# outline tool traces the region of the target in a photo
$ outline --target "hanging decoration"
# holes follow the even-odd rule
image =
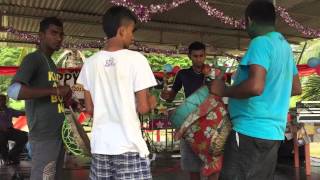
[[[126,7],[130,9],[137,15],[138,19],[142,22],[146,22],[151,20],[151,16],[154,14],[161,13],[168,11],[177,7],[185,3],[191,1],[189,0],[174,0],[170,3],[154,4],[152,4],[148,6],[141,4],[134,4],[132,0],[111,0],[111,3],[115,5],[122,6]]]
[[[6,27],[8,28],[3,28],[3,30],[2,31],[10,33],[16,36],[20,41],[32,43],[39,44],[39,39],[38,35],[33,34],[28,32],[24,32],[17,30],[12,27]],[[80,43],[63,43],[62,47],[65,48],[72,49],[76,49],[93,48],[99,48],[103,47],[104,43],[104,40],[97,40],[95,41],[86,42]]]
[[[142,44],[138,42],[134,42],[133,45],[132,49],[134,49],[140,52],[149,53],[159,54],[163,54],[168,56],[172,56],[182,54],[187,54],[189,49],[185,47],[181,47],[176,49],[165,49],[150,47],[146,45]],[[63,48],[74,49],[99,48],[102,48],[106,39],[102,40],[99,40],[81,43],[64,43],[62,46]],[[30,33],[22,32],[17,30],[12,27],[9,27],[4,29],[5,32],[11,33],[18,37],[18,39],[24,42],[26,42],[38,44],[39,40],[38,36]],[[213,48],[213,51],[217,52],[216,56],[225,56],[233,59],[240,60],[241,57],[226,53],[216,48]]]
[[[206,11],[207,15],[214,18],[218,20],[222,23],[233,27],[237,29],[245,29],[245,21],[242,19],[236,19],[232,17],[225,15],[224,12],[213,7],[205,0],[174,0],[170,3],[157,4],[153,4],[146,6],[142,4],[134,4],[132,0],[113,0],[110,2],[115,5],[119,5],[127,7],[133,11],[137,16],[141,22],[146,22],[151,20],[151,15],[168,11],[181,5],[191,1],[195,3],[204,10]],[[279,14],[282,20],[291,27],[295,29],[303,35],[307,37],[320,37],[320,30],[315,29],[308,27],[303,26],[302,24],[297,21],[293,19],[286,9],[280,6],[276,6],[276,10]]]
[[[38,36],[27,32],[22,32],[17,30],[12,27],[6,27],[8,28],[3,28],[3,30],[1,30],[12,34],[16,36],[17,36],[18,39],[22,41],[33,43],[37,43],[38,45],[39,41]]]
[[[183,54],[187,54],[188,50],[187,48],[179,48],[175,50],[176,49],[162,49],[150,47],[137,42],[136,43],[135,41],[133,45],[135,49],[141,52],[150,53],[160,54],[171,55]]]
[[[203,0],[194,0],[194,2],[200,6],[200,7],[206,11],[207,15],[217,19],[218,20],[222,23],[233,27],[237,29],[245,29],[245,21],[241,19],[242,20],[236,20],[235,18],[228,16],[225,15],[223,11],[216,9],[218,8],[211,7],[207,1]]]
[[[151,16],[154,14],[167,12],[168,11],[188,2],[192,1],[200,7],[205,10],[208,15],[220,21],[220,22],[238,29],[245,29],[244,20],[238,20],[232,17],[226,16],[223,11],[217,9],[213,7],[205,0],[174,0],[169,3],[156,4],[152,4],[147,6],[142,4],[134,4],[132,0],[112,0],[111,3],[118,5],[124,6],[130,8],[138,17],[140,21],[145,22],[151,20]],[[295,28],[299,32],[305,36],[312,37],[320,37],[320,31],[310,28],[304,26],[292,18],[286,9],[278,6],[276,9],[280,16],[290,27]],[[138,43],[134,43],[135,48],[139,51],[147,53],[153,53],[169,55],[184,54],[188,53],[186,48],[178,48],[177,50],[171,49],[162,49],[149,47]],[[74,43],[64,43],[63,46],[65,48],[77,49],[92,48],[99,48],[103,47],[105,40],[100,39],[95,41]],[[37,35],[26,32],[22,32],[17,30],[12,27],[7,27],[2,30],[13,34],[18,37],[18,39],[25,42],[38,43],[39,40]],[[234,56],[226,54],[222,54],[232,58],[239,59],[239,57]]]
[[[299,32],[305,36],[310,37],[320,37],[320,31],[318,30],[303,26],[302,24],[292,18],[291,16],[285,8],[281,7],[278,6],[276,9],[283,21],[289,25],[291,27],[295,29]]]
[[[115,5],[127,7],[133,11],[141,22],[147,22],[151,20],[151,15],[166,12],[179,6],[186,3],[192,1],[190,0],[174,0],[170,3],[154,4],[152,4],[148,6],[141,4],[134,4],[132,0],[114,0],[110,1]],[[224,15],[224,12],[210,6],[209,3],[203,0],[191,0],[193,1],[206,11],[207,15],[208,15],[217,19],[221,22],[225,24],[227,24],[239,29],[244,29],[244,21],[242,20],[237,20],[234,18]]]

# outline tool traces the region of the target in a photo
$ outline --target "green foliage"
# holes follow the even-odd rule
[[[85,57],[86,58],[90,57],[91,56],[99,50],[95,49],[91,49],[89,50],[85,50],[81,51]]]
[[[144,54],[148,60],[153,71],[162,71],[165,64],[171,64],[174,68],[174,66],[178,66],[181,68],[189,68],[192,64],[191,60],[185,55],[175,56],[169,56],[154,54]],[[26,55],[34,51],[36,48],[17,47],[19,48],[2,47],[0,50],[0,66],[18,66]],[[294,107],[296,102],[302,99],[305,100],[320,100],[319,93],[320,95],[320,85],[319,87],[320,80],[319,76],[310,76],[302,79],[303,89],[303,96],[293,97],[290,104],[291,107]],[[303,54],[302,55],[300,64],[306,64],[310,57],[320,57],[320,40],[310,40]],[[206,63],[212,64],[216,66],[221,66],[228,65],[229,69],[228,68],[228,72],[233,72],[236,68],[239,63],[230,58],[221,56],[216,56],[214,57],[208,57]],[[5,93],[11,81],[12,77],[8,76],[0,76],[0,93]],[[9,105],[17,109],[23,109],[23,101],[10,101]],[[89,49],[87,50],[83,50],[82,52],[86,58],[91,56],[99,50],[95,49]],[[63,49],[53,54],[53,60],[57,60],[59,56],[63,53]],[[300,51],[303,49],[304,43],[301,44],[292,48],[296,51]],[[296,53],[295,56],[296,60],[300,57],[300,53]]]
[[[296,102],[299,101],[304,100],[311,101],[320,100],[320,90],[319,86],[320,82],[320,77],[318,76],[313,75],[311,76],[303,77],[301,78],[302,90],[302,94],[303,95],[299,96],[292,97],[290,103],[290,107],[295,107]],[[307,44],[303,53],[295,53],[295,60],[298,61],[301,55],[301,59],[299,64],[307,64],[308,60],[312,57],[320,57],[320,40],[318,39],[313,39],[315,40],[311,40],[307,41]],[[293,50],[297,52],[302,52],[305,42],[304,42],[299,45],[292,46]]]
[[[7,94],[6,92],[8,88],[9,84],[10,85],[12,77],[10,76],[0,76],[0,94]],[[8,106],[13,108],[14,109],[20,110],[24,110],[24,101],[16,101],[12,99],[9,99]]]
[[[22,48],[1,48],[0,51],[0,65],[3,66],[13,66],[18,65],[19,62],[18,61],[19,58],[22,50]]]
[[[173,66],[178,66],[183,69],[183,68],[187,68],[191,66],[192,62],[186,55],[174,56],[157,55],[153,54],[149,54],[145,55],[148,60],[151,67],[153,71],[157,72],[158,71],[163,71],[163,67],[165,64],[169,64]],[[236,60],[226,57],[220,56],[216,56],[218,57],[207,57],[206,62],[206,63],[214,65],[215,67],[219,67],[227,65],[229,67],[228,72],[231,72],[235,70],[238,63]]]
[[[313,75],[312,77],[311,75],[305,83],[303,83],[303,93],[302,98],[303,100],[312,101],[320,101],[320,76]]]
[[[290,106],[288,107],[292,108],[295,108],[296,107],[296,103],[300,101],[301,101],[301,96],[293,96],[292,98],[291,96],[290,102]]]
[[[192,63],[187,56],[174,56],[176,57],[170,56],[161,55],[147,54],[149,55],[145,55],[148,60],[153,71],[162,71],[163,69],[163,65],[168,64],[172,65],[174,68],[174,66],[178,66],[181,68],[185,68],[190,67]]]
[[[10,99],[8,105],[10,107],[17,110],[23,110],[25,109],[25,105],[24,100],[20,100],[16,101],[17,100]]]
[[[55,63],[56,65],[58,63],[58,59],[60,56],[64,51],[65,50],[61,49],[60,50],[53,53],[52,55],[52,59]]]
[[[6,93],[8,87],[11,82],[12,77],[10,76],[0,76],[0,93],[2,94]]]
[[[16,66],[20,65],[24,57],[31,52],[35,50],[34,48],[27,48],[21,47],[15,48],[5,47],[1,47],[0,50],[0,66]],[[12,77],[10,76],[1,76],[0,74],[0,93],[2,94],[6,94],[7,89],[11,82]],[[23,110],[24,108],[24,101],[17,101],[10,99],[8,103],[8,106],[18,110]]]
[[[35,48],[17,47],[19,48],[5,47],[1,47],[0,50],[0,66],[16,66],[20,65],[24,57],[28,54],[34,51],[35,49]]]

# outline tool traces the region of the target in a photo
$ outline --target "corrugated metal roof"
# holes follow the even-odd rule
[[[103,38],[104,34],[101,27],[101,16],[111,5],[108,1],[94,0],[0,0],[0,8],[3,14],[7,17],[6,21],[2,21],[2,26],[11,26],[18,30],[30,32],[38,32],[40,20],[44,17],[51,16],[56,16],[64,21],[64,29],[67,36],[65,41],[70,41],[76,39],[83,41],[86,39],[90,40]],[[157,14],[152,16],[152,22],[141,24],[141,29],[136,32],[136,39],[147,43],[186,45],[192,41],[197,40],[202,40],[216,47],[229,48],[231,49],[236,48],[244,49],[247,45],[248,39],[245,32],[237,30],[229,26],[223,24],[206,14],[207,13],[192,1],[189,2],[167,12]],[[277,4],[287,8],[292,16],[304,25],[320,29],[319,17],[320,1],[312,0],[307,1],[301,0],[290,0],[285,1],[277,1]],[[232,17],[241,18],[249,1],[247,0],[207,0],[212,7],[216,7]],[[298,32],[280,20],[277,24],[279,28],[290,40],[295,41],[303,40]],[[147,5],[168,2],[173,2],[170,0],[158,0],[154,1],[146,0],[136,0],[135,3],[141,3]],[[0,33],[0,38],[10,40],[17,40],[17,38],[11,35],[5,37]]]

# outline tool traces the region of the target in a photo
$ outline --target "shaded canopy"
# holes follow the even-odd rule
[[[141,23],[139,28],[135,35],[137,41],[150,47],[158,47],[168,49],[174,49],[178,47],[185,47],[191,42],[197,40],[205,42],[210,47],[208,51],[213,53],[218,49],[236,54],[242,51],[247,47],[249,40],[246,32],[224,24],[220,22],[216,19],[207,15],[206,11],[198,6],[193,0],[190,1],[166,12],[153,15],[148,23]],[[37,34],[39,27],[39,22],[43,17],[56,16],[64,21],[64,28],[66,36],[65,41],[70,43],[87,42],[103,39],[104,35],[101,26],[102,16],[107,9],[112,5],[109,1],[93,0],[0,0],[1,18],[1,25],[4,27],[12,27],[17,30]],[[319,18],[320,1],[314,0],[286,0],[284,1],[276,1],[276,5],[285,7],[293,18],[305,26],[320,30]],[[207,0],[210,6],[214,7],[222,11],[227,15],[238,19],[243,18],[244,11],[250,0]],[[278,18],[277,25],[278,30],[284,34],[291,43],[298,43],[307,39],[293,28],[288,26],[281,18]],[[15,43],[21,43],[21,40],[11,33],[3,32],[0,35],[0,40],[10,46],[19,46]],[[154,4],[160,4],[166,2],[172,2],[172,0],[135,0],[134,3],[147,5]]]

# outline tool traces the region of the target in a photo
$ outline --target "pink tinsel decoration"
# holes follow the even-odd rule
[[[162,13],[166,12],[188,2],[192,1],[200,7],[205,10],[208,16],[212,17],[216,19],[220,22],[227,25],[231,26],[237,29],[245,29],[244,19],[238,19],[225,15],[223,11],[209,5],[209,3],[205,0],[173,0],[169,3],[155,4],[148,5],[148,6],[140,4],[134,4],[132,0],[111,0],[111,4],[127,7],[133,11],[137,16],[141,22],[146,22],[151,20],[151,16],[155,14]],[[276,9],[283,21],[306,37],[320,37],[320,31],[316,29],[309,28],[304,26],[300,23],[293,19],[285,8],[278,6]],[[158,49],[135,43],[134,46],[140,51],[148,53],[158,53],[162,54],[171,55],[183,53],[187,53],[187,49],[169,50]],[[18,37],[19,40],[28,42],[37,43],[39,42],[38,36],[30,33],[18,31],[12,27],[8,27],[3,30],[10,33],[11,33]],[[98,40],[89,42],[81,43],[64,43],[62,47],[69,48],[75,48],[79,49],[88,48],[101,48],[104,44],[104,40]],[[231,57],[234,58],[239,58],[237,57]]]

